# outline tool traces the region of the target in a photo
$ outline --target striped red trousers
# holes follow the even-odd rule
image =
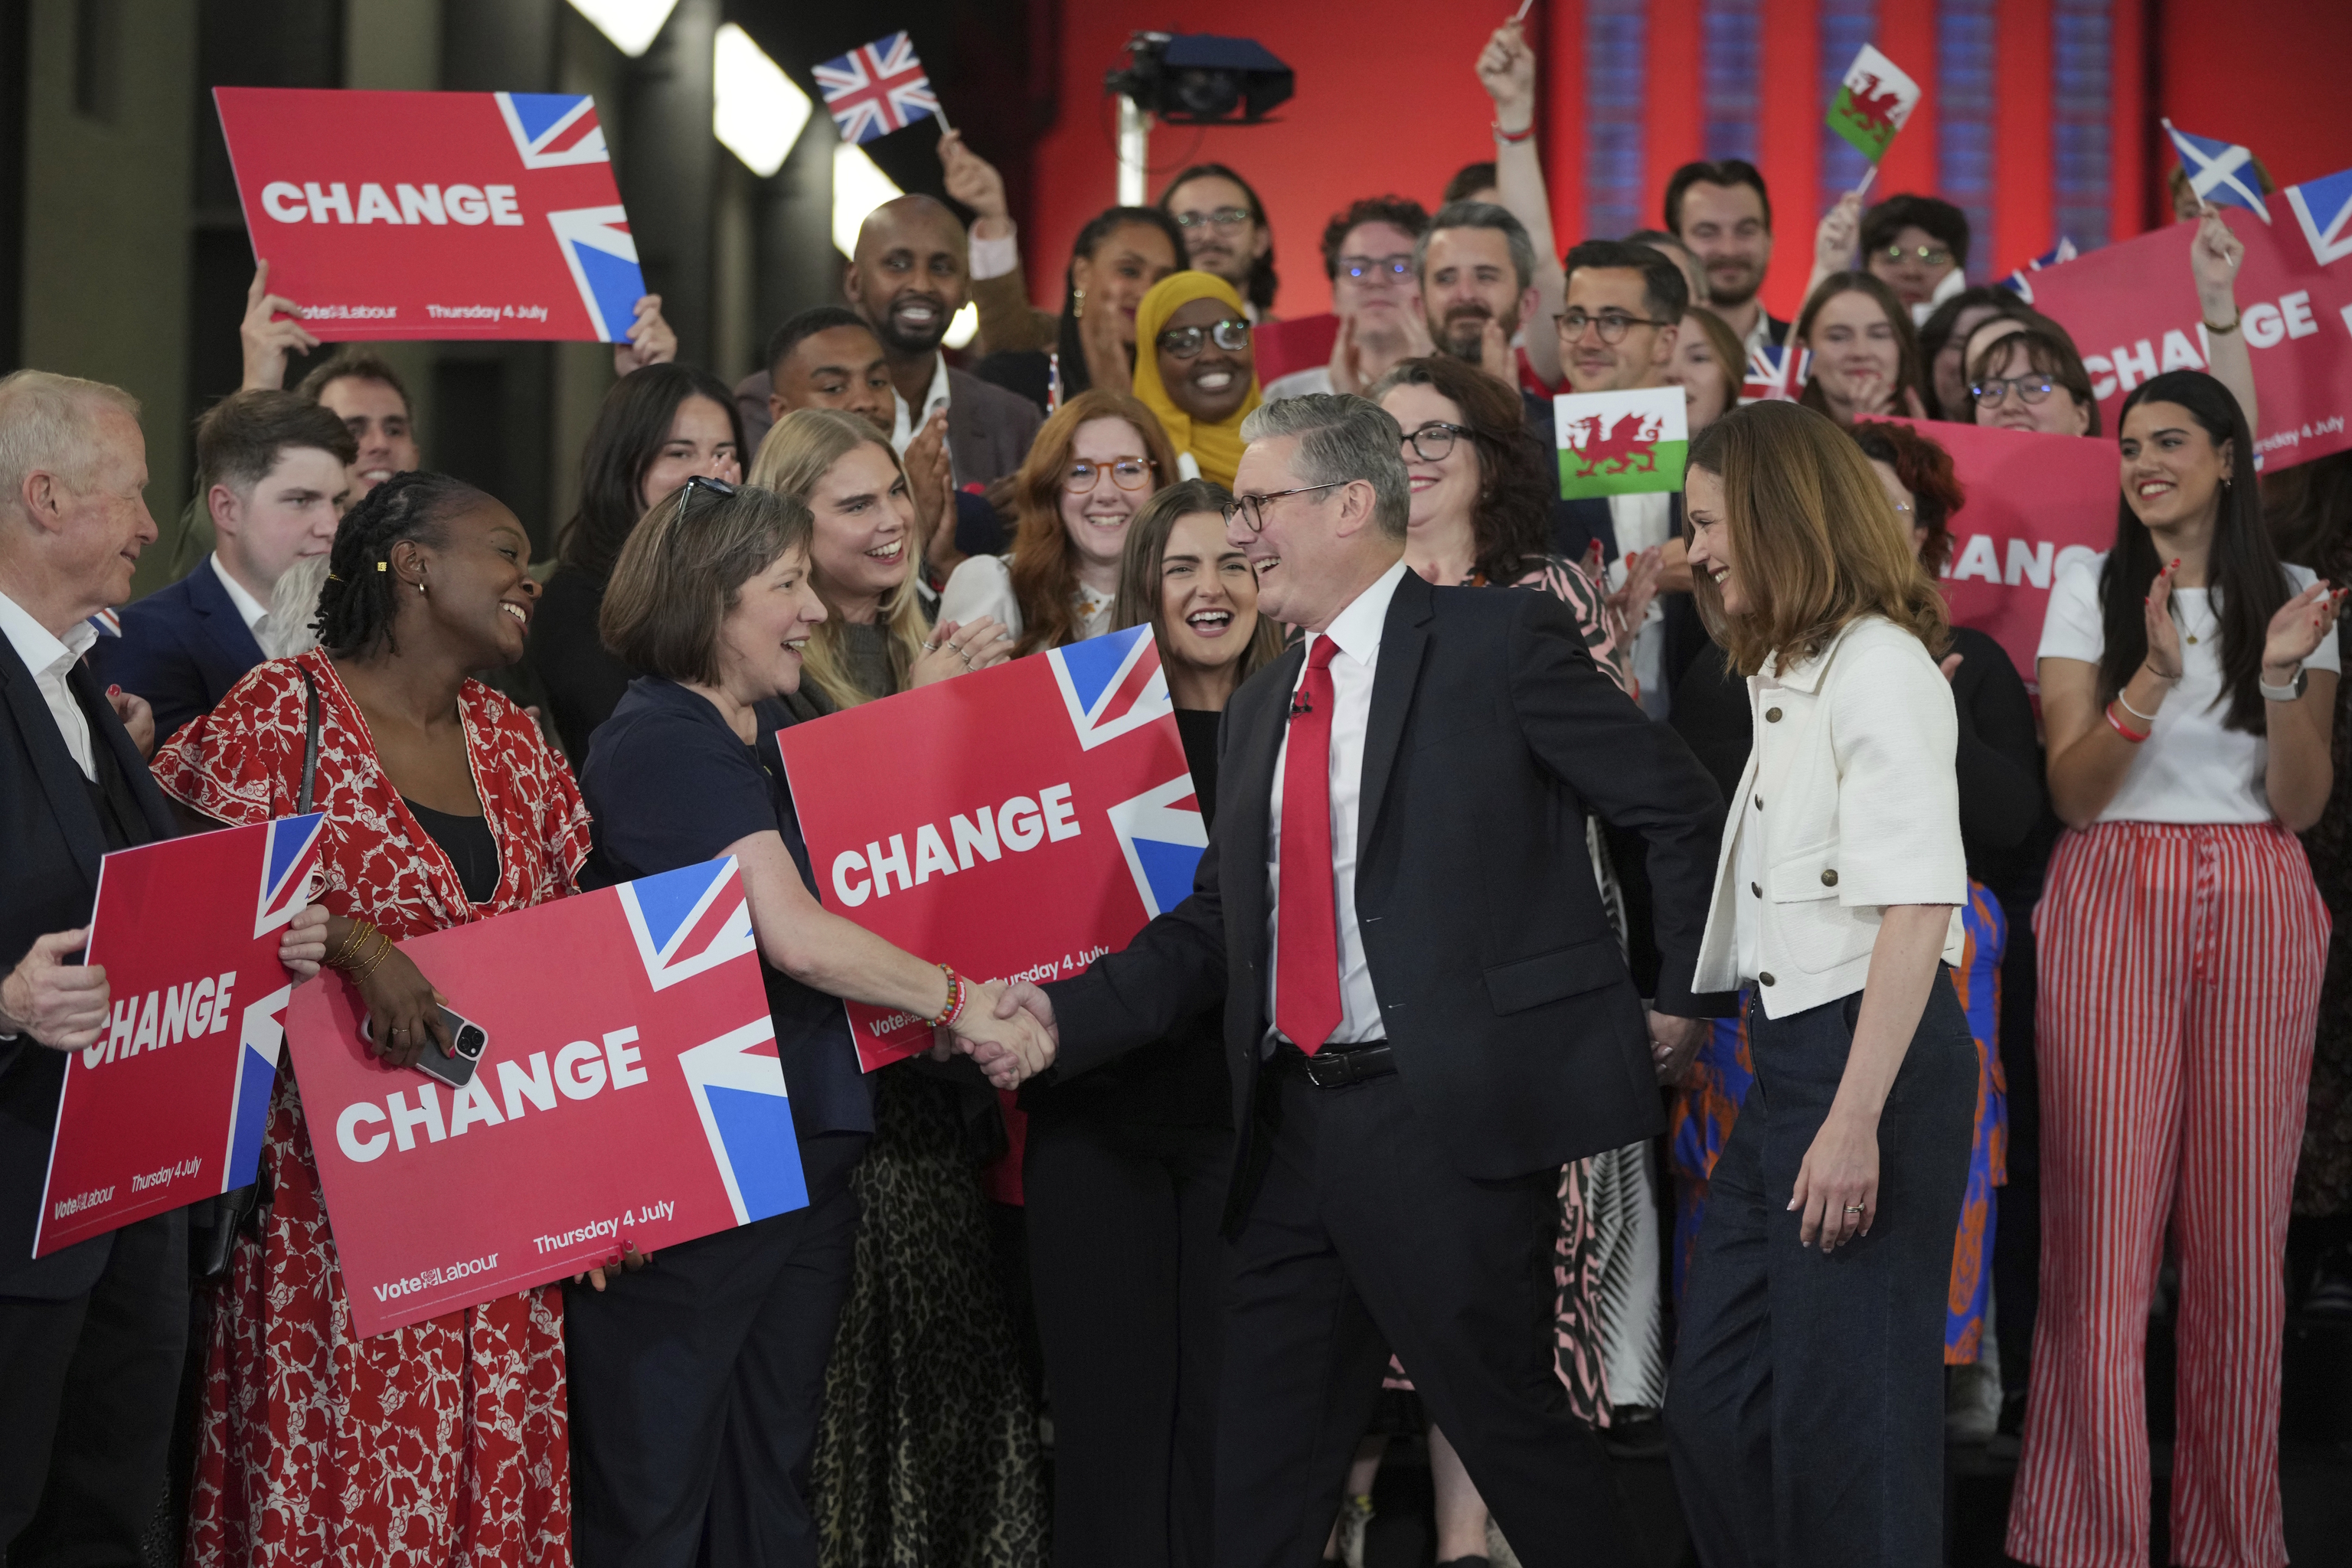
[[[2172,1562],[2200,1568],[2274,1568],[2285,1563],[2278,1484],[2284,1251],[2329,922],[2300,844],[2280,826],[2103,823],[2061,838],[2035,917],[2041,960],[2037,1014],[2043,1237],[2030,1400],[2006,1548],[2014,1558],[2046,1568],[2142,1568],[2148,1561],[2150,1479],[2144,1373],[2146,1324],[2168,1218],[2179,1270],[2177,1433],[2170,1496]]]

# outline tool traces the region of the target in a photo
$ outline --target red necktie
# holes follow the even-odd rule
[[[1279,839],[1276,1024],[1278,1030],[1304,1052],[1315,1054],[1344,1019],[1339,983],[1329,781],[1329,763],[1334,689],[1329,666],[1338,646],[1329,636],[1318,636],[1311,647],[1302,684],[1295,696],[1282,785],[1283,816]]]

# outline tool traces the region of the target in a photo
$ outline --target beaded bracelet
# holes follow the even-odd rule
[[[946,964],[940,963],[939,967],[948,982],[949,991],[946,1005],[941,1013],[930,1020],[932,1027],[949,1027],[959,1020],[963,1012],[967,998],[966,984],[962,977]]]
[[[2115,731],[2130,743],[2137,745],[2145,742],[2149,737],[2148,733],[2131,731],[2115,713],[2115,706],[2112,701],[2103,711],[2106,721]]]

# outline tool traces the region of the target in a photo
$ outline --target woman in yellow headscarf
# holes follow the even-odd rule
[[[1171,274],[1150,289],[1138,306],[1134,395],[1155,413],[1181,459],[1189,455],[1201,475],[1230,489],[1244,443],[1240,434],[1241,422],[1262,401],[1255,370],[1250,321],[1239,295],[1224,280],[1208,272],[1187,270]]]

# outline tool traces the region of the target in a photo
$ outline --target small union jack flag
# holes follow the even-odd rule
[[[843,56],[813,67],[815,82],[845,141],[862,144],[906,127],[917,119],[940,113],[940,105],[907,32],[902,31],[858,47]]]
[[[1742,402],[1797,399],[1810,377],[1811,353],[1808,349],[1766,343],[1753,351],[1739,396]]]
[[[2039,270],[2077,258],[2079,252],[2071,238],[2063,236],[2052,250],[2030,261],[2024,268],[2018,269],[1993,285],[2017,294],[2029,305],[2033,301],[2033,290],[2027,273]]]

